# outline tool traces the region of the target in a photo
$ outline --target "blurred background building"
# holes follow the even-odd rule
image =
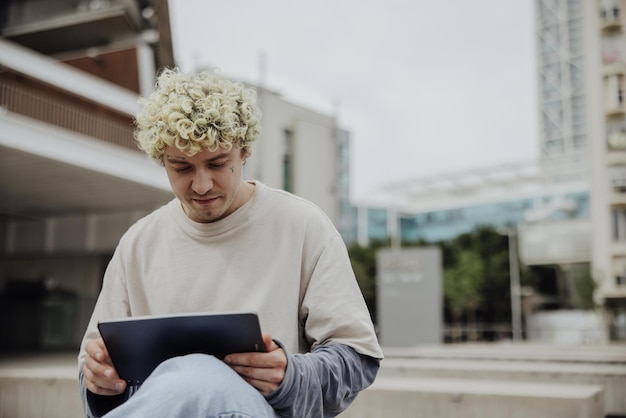
[[[167,0],[10,0],[0,4],[0,352],[77,348],[99,292],[103,273],[121,235],[136,220],[173,198],[164,170],[137,149],[133,137],[133,117],[138,109],[137,99],[151,91],[160,68],[174,66]],[[326,211],[336,224],[347,223],[341,217],[349,213],[349,133],[338,128],[334,116],[321,114],[283,100],[278,93],[259,87],[259,97],[264,115],[263,132],[246,167],[246,174],[272,186],[286,189],[310,199]]]
[[[538,86],[539,135],[541,155],[538,160],[408,180],[388,185],[366,201],[355,202],[352,229],[345,235],[365,246],[373,240],[389,240],[396,243],[435,242],[449,239],[483,225],[516,233],[520,259],[525,266],[550,266],[557,281],[569,283],[568,276],[579,274],[581,266],[589,265],[596,284],[595,300],[602,309],[611,337],[616,338],[615,325],[623,326],[626,315],[626,126],[624,98],[626,59],[625,16],[626,2],[622,0],[537,0],[535,4]]]
[[[269,186],[286,190],[312,201],[325,211],[335,225],[339,228],[348,222],[350,202],[349,155],[350,149],[349,132],[338,127],[335,116],[324,114],[285,100],[281,95],[262,86],[258,86],[257,91],[259,102],[263,112],[262,123],[262,130],[259,140],[252,144],[252,157],[246,162],[245,173],[246,178],[258,179]]]
[[[104,269],[121,234],[138,218],[171,198],[166,178],[155,164],[139,152],[134,144],[132,119],[138,109],[137,97],[151,89],[156,69],[173,63],[166,1],[58,1],[10,1],[1,3],[0,53],[0,287],[2,296],[0,322],[0,350],[9,351],[76,347],[97,297]]]
[[[73,348],[77,347],[101,285],[103,273],[120,236],[134,221],[173,198],[164,171],[135,147],[132,120],[138,108],[137,99],[151,91],[159,68],[174,66],[167,0],[8,0],[0,8],[0,351]],[[394,245],[441,242],[487,225],[515,239],[522,265],[548,267],[555,280],[566,284],[584,268],[590,269],[597,284],[595,300],[603,310],[608,330],[626,318],[626,119],[623,99],[626,44],[624,37],[626,0],[536,0],[536,25],[540,159],[398,181],[369,196],[367,201],[350,202],[350,133],[338,126],[336,117],[292,103],[261,84],[257,89],[263,113],[263,131],[245,168],[245,176],[305,197],[320,206],[338,227],[346,242],[366,246],[375,241],[389,241]]]

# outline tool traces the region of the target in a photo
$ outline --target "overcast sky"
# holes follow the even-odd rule
[[[529,0],[403,0],[320,0],[304,2],[295,0],[235,0],[227,1],[193,0],[170,0],[174,48],[177,63],[184,70],[194,70],[198,65],[216,67],[225,75],[255,83],[264,79],[265,85],[281,93],[289,100],[331,114],[336,112],[340,126],[350,131],[352,139],[352,196],[361,199],[377,187],[397,181],[533,159],[538,157],[538,129],[537,125],[534,20],[533,2]],[[261,56],[265,56],[265,72],[261,71]]]

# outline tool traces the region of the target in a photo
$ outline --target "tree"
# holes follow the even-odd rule
[[[465,312],[470,320],[475,326],[476,318],[476,311],[484,300],[482,292],[484,281],[484,264],[482,259],[478,253],[470,249],[461,249],[456,258],[456,262],[452,265],[444,269],[444,280],[443,287],[445,300],[452,315],[457,323]]]
[[[453,276],[444,279],[444,296],[446,292],[445,286],[451,287],[447,293],[454,292],[452,278],[457,277],[465,270],[474,275],[480,273],[483,278],[474,280],[471,291],[480,294],[480,299],[475,299],[474,312],[467,312],[473,314],[483,322],[507,322],[502,319],[510,317],[510,300],[508,242],[506,237],[499,234],[491,227],[484,226],[440,244],[444,250],[444,276],[446,271],[452,272]],[[450,316],[454,316],[452,302],[446,298],[445,307]],[[467,284],[465,284],[465,291],[470,292]],[[477,267],[482,264],[482,268]]]
[[[443,280],[444,312],[447,322],[455,321],[459,322],[465,318],[472,323],[479,321],[488,324],[509,324],[511,312],[510,305],[510,278],[508,244],[508,238],[500,234],[492,227],[484,226],[450,240],[436,243],[421,242],[403,243],[404,248],[429,245],[437,245],[442,249],[444,274]],[[354,244],[347,247],[356,277],[373,319],[376,323],[376,252],[381,248],[390,246],[389,241],[372,242],[367,248]],[[528,275],[522,269],[522,284]]]
[[[354,273],[370,313],[373,322],[376,323],[376,246],[362,247],[355,243],[347,247]]]
[[[590,310],[595,308],[595,303],[593,297],[597,285],[592,276],[589,264],[585,263],[577,266],[577,274],[572,274],[570,279],[571,297],[571,304],[574,309],[579,309]]]

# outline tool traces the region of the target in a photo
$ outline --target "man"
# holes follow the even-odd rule
[[[330,417],[340,413],[375,379],[382,354],[365,303],[357,285],[343,240],[323,212],[308,201],[253,181],[242,181],[243,166],[250,155],[250,146],[260,133],[260,115],[254,90],[211,73],[184,74],[176,70],[163,70],[155,89],[137,116],[136,138],[140,148],[164,166],[176,199],[137,222],[124,234],[106,270],[102,289],[82,344],[79,359],[79,380],[84,410],[88,417],[169,417]],[[129,387],[118,375],[97,330],[97,321],[130,316],[215,311],[253,310],[258,312],[267,352],[230,354],[223,361],[199,353],[164,361],[140,387]]]

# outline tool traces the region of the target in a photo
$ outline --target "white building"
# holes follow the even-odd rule
[[[591,197],[593,229],[592,240],[592,267],[598,284],[597,301],[607,308],[609,315],[626,315],[626,187],[626,106],[624,102],[624,92],[626,88],[626,0],[598,0],[594,2],[583,2],[587,19],[584,34],[586,53],[588,57],[585,61],[585,78],[588,101],[586,106],[588,151],[591,157]]]
[[[313,202],[325,212],[339,229],[344,217],[350,214],[341,213],[341,208],[349,205],[349,171],[346,166],[349,162],[349,134],[339,128],[335,117],[312,110],[286,100],[277,93],[258,86],[257,93],[263,114],[261,123],[262,129],[260,137],[252,146],[252,155],[245,167],[245,177],[257,179],[270,186],[289,191]]]

